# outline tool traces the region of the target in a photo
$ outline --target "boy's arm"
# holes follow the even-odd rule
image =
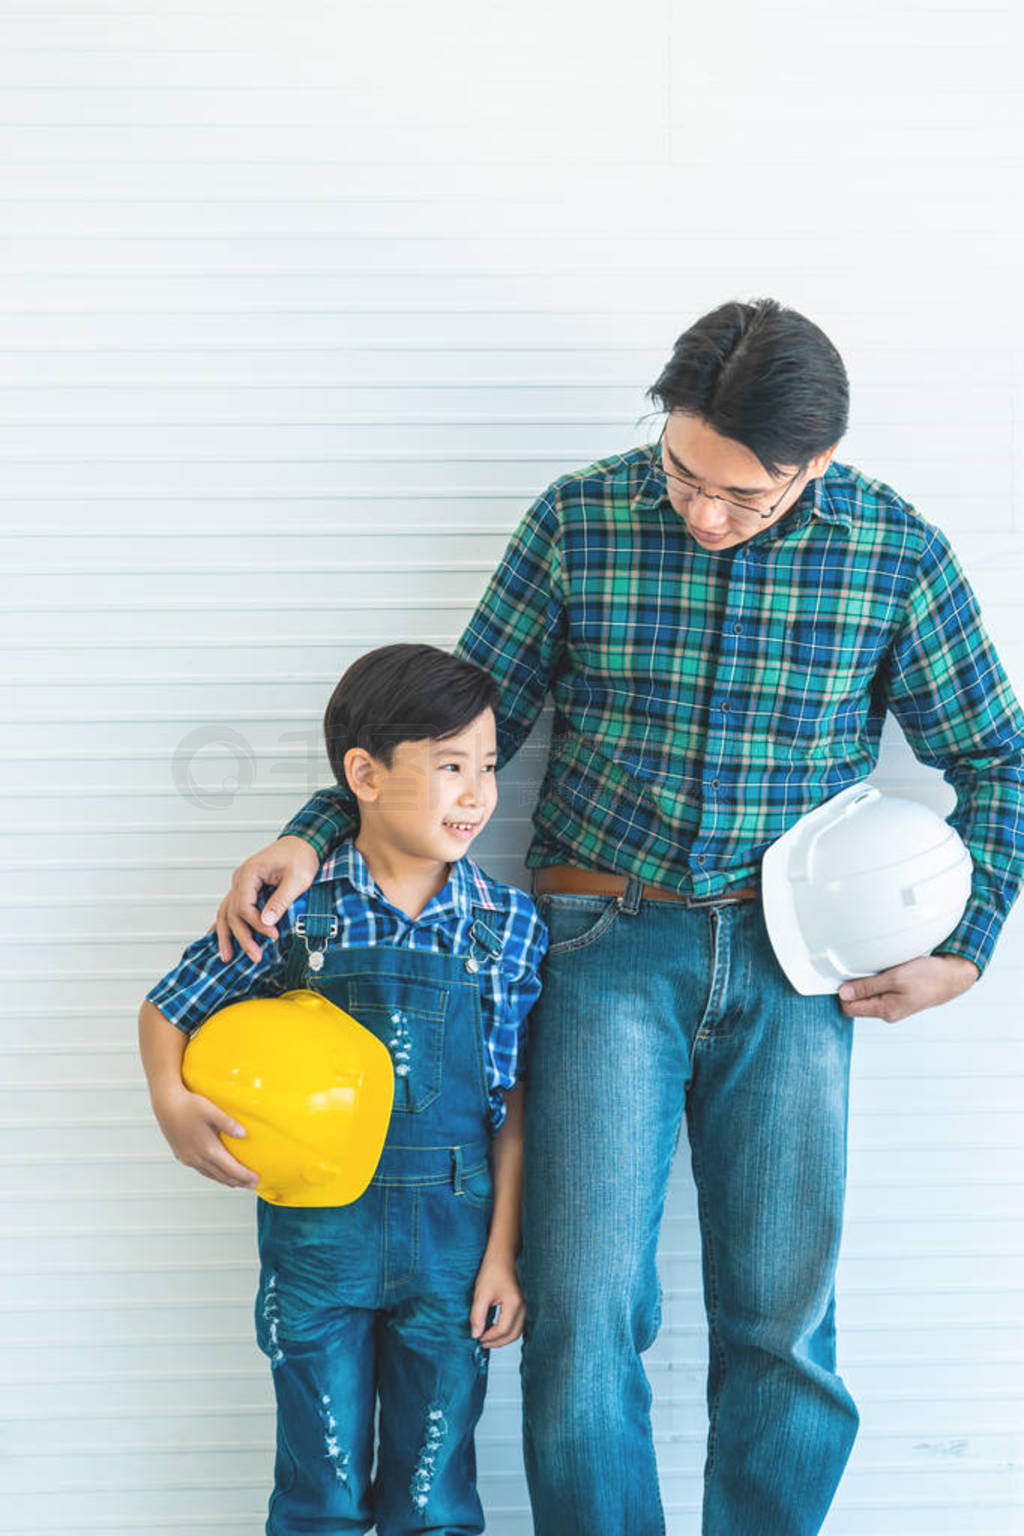
[[[190,1091],[183,1081],[181,1067],[188,1036],[147,999],[141,1005],[139,1016],[139,1045],[154,1113],[164,1135],[179,1161],[210,1178],[233,1187],[254,1188],[259,1176],[236,1160],[220,1140],[220,1132],[236,1137],[245,1136],[244,1128],[207,1099]]]
[[[177,1158],[207,1176],[232,1185],[256,1186],[257,1176],[235,1159],[219,1140],[218,1132],[244,1137],[245,1129],[204,1096],[191,1093],[182,1079],[182,1063],[188,1038],[219,1010],[240,1000],[277,996],[282,990],[295,919],[305,910],[301,900],[282,918],[282,941],[268,944],[256,965],[241,955],[226,963],[219,958],[215,939],[208,933],[187,946],[176,965],[150,989],[138,1015],[140,1048],[155,1115]]]
[[[523,1179],[523,1107],[524,1085],[521,1080],[512,1091],[505,1094],[506,1114],[492,1145],[494,1200],[488,1242],[477,1275],[470,1317],[470,1333],[485,1347],[499,1347],[515,1340],[521,1334],[525,1311],[523,1298],[516,1274],[516,1262],[521,1242],[521,1210]],[[486,1327],[488,1315],[495,1306],[500,1311],[492,1326]]]
[[[515,891],[503,932],[502,965],[493,1003],[498,1024],[491,1039],[491,1050],[504,1071],[504,1081],[514,1081],[515,1087],[503,1093],[504,1116],[492,1142],[493,1208],[488,1241],[477,1277],[471,1311],[471,1334],[487,1347],[511,1343],[522,1331],[526,1308],[516,1274],[516,1260],[520,1249],[524,1150],[524,1098],[526,1087],[523,1071],[526,1054],[528,1017],[541,989],[540,969],[549,941],[548,931],[531,899]],[[496,1305],[499,1309],[497,1320],[488,1328],[488,1315]]]
[[[524,1139],[523,1131],[525,1085],[521,1080],[512,1091],[505,1093],[506,1115],[492,1142],[494,1201],[488,1241],[488,1251],[505,1258],[514,1265],[521,1247],[521,1208],[523,1181]]]

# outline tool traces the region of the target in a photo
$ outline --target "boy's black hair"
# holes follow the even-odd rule
[[[803,465],[839,441],[848,426],[849,382],[841,356],[825,334],[807,318],[769,298],[750,303],[728,302],[703,317],[678,338],[670,359],[647,395],[664,412],[677,410],[701,417],[716,433],[745,445],[772,475],[785,467]]]
[[[428,644],[399,643],[380,647],[362,656],[347,669],[335,688],[324,715],[324,732],[328,756],[337,782],[345,787],[344,756],[351,748],[359,746],[390,769],[396,745],[407,740],[443,740],[462,731],[488,707],[496,709],[501,693],[494,679],[481,667]]]

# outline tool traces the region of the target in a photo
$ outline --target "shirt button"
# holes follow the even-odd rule
[[[724,713],[728,711],[729,707],[728,701],[724,700],[720,702],[720,710]]]
[[[710,787],[715,790],[719,789],[720,780],[716,777],[710,781]]]
[[[703,854],[698,854],[696,857],[696,863],[699,865],[703,865],[706,860],[706,856]]]
[[[742,623],[736,622],[733,626],[733,630],[736,635],[741,634],[743,629]]]

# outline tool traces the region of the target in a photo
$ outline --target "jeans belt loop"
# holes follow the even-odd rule
[[[459,1144],[451,1149],[452,1155],[452,1186],[455,1196],[462,1196],[464,1192],[463,1183],[462,1149]]]
[[[643,882],[636,877],[628,876],[626,882],[625,889],[617,899],[620,911],[628,915],[636,915],[639,911],[643,895]]]

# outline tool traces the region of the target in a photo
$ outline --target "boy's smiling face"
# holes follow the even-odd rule
[[[360,803],[361,827],[360,844],[365,834],[377,845],[386,845],[392,853],[409,859],[449,863],[462,857],[493,812],[497,801],[496,765],[497,757],[496,728],[493,711],[488,708],[459,733],[441,741],[429,738],[401,742],[395,747],[390,768],[358,747],[345,755],[346,778]]]

